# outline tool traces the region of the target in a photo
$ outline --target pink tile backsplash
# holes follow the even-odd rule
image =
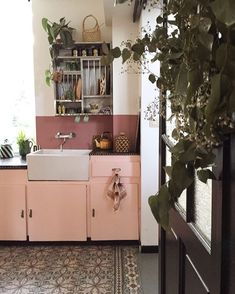
[[[114,137],[120,134],[120,132],[124,132],[127,137],[128,137],[130,141],[131,151],[135,151],[136,131],[137,131],[138,117],[137,115],[113,115],[113,133]]]
[[[97,135],[107,131],[111,132],[115,136],[124,131],[130,140],[131,144],[131,150],[134,151],[137,122],[138,115],[115,115],[111,116],[91,116],[89,122],[83,122],[83,116],[78,124],[74,122],[74,117],[64,117],[42,116],[36,116],[36,129],[37,143],[43,148],[59,148],[61,140],[55,139],[55,134],[58,132],[66,133],[73,132],[76,134],[76,137],[67,141],[64,146],[64,148],[69,149],[92,149],[92,139],[93,135]]]

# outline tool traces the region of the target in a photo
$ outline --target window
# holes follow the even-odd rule
[[[1,4],[0,15],[1,40],[0,51],[1,64],[0,77],[0,145],[7,138],[13,145],[14,151],[17,151],[16,138],[20,130],[24,131],[29,138],[35,138],[35,109],[34,86],[33,57],[33,43],[32,20],[32,3],[25,0],[8,0]]]

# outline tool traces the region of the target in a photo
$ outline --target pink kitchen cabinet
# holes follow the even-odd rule
[[[27,240],[26,227],[26,203],[25,199],[26,183],[27,177],[26,170],[0,170],[0,240]]]
[[[91,156],[91,163],[90,194],[90,201],[89,205],[90,209],[90,234],[91,240],[139,240],[139,193],[140,171],[140,163],[139,156]],[[107,191],[110,185],[110,183],[115,171],[112,169],[120,169],[121,181],[124,185],[128,196],[122,199],[118,210],[114,212],[113,205],[113,200],[107,196]]]
[[[78,184],[74,182],[29,182],[27,188],[28,226],[29,241],[83,241],[87,240],[86,212],[87,192],[87,186],[84,184]]]
[[[119,209],[116,211],[114,211],[113,206],[113,201],[106,196],[107,184],[103,183],[93,183],[90,188],[91,198],[91,240],[139,240],[139,229],[138,206],[138,184],[126,184],[125,187],[127,192],[127,196],[121,201]]]

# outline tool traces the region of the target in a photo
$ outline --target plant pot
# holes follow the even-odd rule
[[[23,142],[19,143],[19,153],[22,159],[26,159],[26,155],[31,152],[31,150],[33,143],[31,141],[27,140],[25,141],[21,141]]]

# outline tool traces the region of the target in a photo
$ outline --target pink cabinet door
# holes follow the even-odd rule
[[[10,183],[12,184],[0,185],[0,240],[26,240],[27,236],[26,231],[26,216],[25,193],[25,184],[14,184]]]
[[[27,196],[28,216],[28,233],[30,241],[83,241],[87,239],[86,220],[86,185],[81,185],[70,183],[51,183],[46,182],[42,183],[29,183],[28,186]]]
[[[91,240],[139,240],[139,229],[138,206],[138,184],[124,184],[127,192],[127,196],[121,200],[120,206],[118,210],[114,212],[113,206],[113,202],[110,198],[106,196],[107,188],[107,184],[103,183],[93,182],[90,187],[91,205]]]

